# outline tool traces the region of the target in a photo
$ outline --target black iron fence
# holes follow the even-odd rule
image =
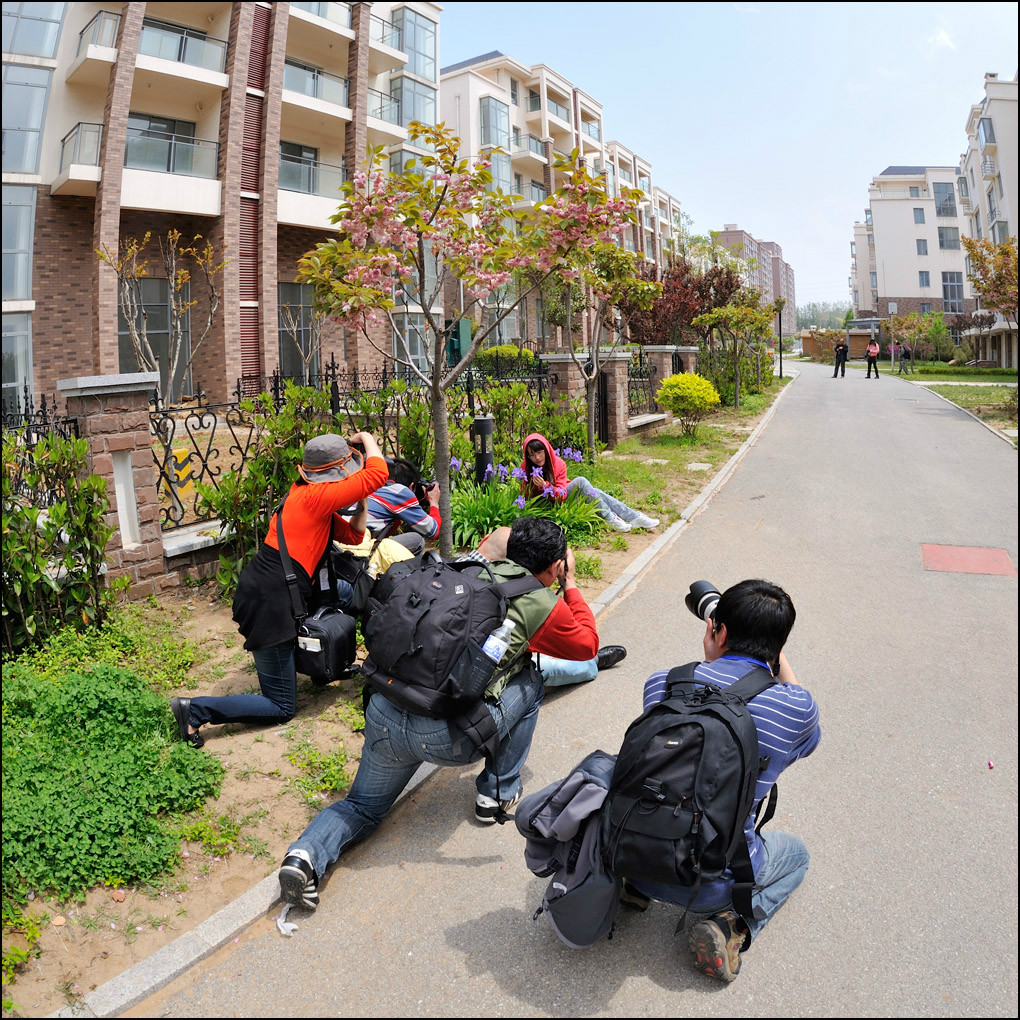
[[[655,366],[644,358],[643,352],[639,352],[628,364],[627,376],[628,388],[628,417],[635,417],[639,415],[658,412],[659,408],[654,398],[660,383]]]
[[[43,438],[56,434],[66,439],[77,439],[79,435],[77,419],[58,414],[55,395],[48,402],[45,393],[37,407],[26,383],[21,396],[13,395],[10,399],[5,394],[2,404],[2,425],[4,438],[13,440],[12,456],[4,466],[10,474],[13,494],[17,499],[44,509],[54,505],[58,498],[56,491],[50,488],[30,485],[25,478],[34,472],[34,449]]]

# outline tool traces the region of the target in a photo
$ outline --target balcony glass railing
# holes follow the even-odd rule
[[[401,49],[400,31],[396,26],[382,18],[371,14],[369,32],[370,40],[398,50]]]
[[[582,127],[585,134],[597,141],[601,141],[601,134],[599,122],[582,121]]]
[[[103,126],[97,123],[78,123],[61,141],[60,173],[66,171],[70,165],[75,164],[98,166]]]
[[[569,123],[571,120],[569,107],[555,100],[550,96],[548,99],[548,106],[550,113]]]
[[[541,97],[537,94],[529,94],[528,98],[527,107],[527,112],[534,112],[541,109]]]
[[[351,11],[350,4],[337,2],[296,2],[292,1],[290,6],[328,21],[346,28],[351,28]]]
[[[543,143],[540,138],[529,134],[527,137],[528,143],[528,149],[532,152],[544,158],[545,154],[545,148]]]
[[[626,181],[629,185],[633,183],[633,176],[631,171],[621,166],[619,169],[619,174],[622,180]]]
[[[119,14],[103,11],[99,11],[88,23],[80,33],[76,56],[79,56],[91,45],[115,48],[120,18]]]
[[[154,131],[128,128],[124,167],[211,179],[216,179],[217,173],[218,143],[212,141]]]
[[[534,182],[530,183],[528,196],[531,202],[538,203],[545,201],[548,196],[547,191],[545,187]]]
[[[368,89],[367,115],[395,124],[400,124],[400,102],[392,97],[373,89]]]
[[[279,188],[283,190],[331,198],[336,197],[341,186],[346,180],[346,168],[299,157],[281,155],[279,169]]]
[[[225,65],[226,42],[186,28],[154,22],[145,21],[143,25],[138,49],[139,53],[222,73]]]
[[[284,89],[344,107],[349,106],[349,84],[347,79],[329,73],[315,68],[301,66],[286,62],[284,68],[283,85]]]

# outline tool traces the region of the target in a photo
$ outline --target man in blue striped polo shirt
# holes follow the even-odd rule
[[[752,900],[755,917],[746,924],[733,909],[731,895],[732,879],[727,876],[701,885],[693,902],[686,887],[642,883],[625,886],[624,901],[643,910],[647,897],[689,905],[693,913],[705,915],[691,929],[690,946],[698,970],[721,980],[732,982],[740,968],[741,955],[802,881],[808,869],[809,855],[802,841],[795,835],[766,831],[763,837],[753,831],[758,807],[787,766],[813,752],[820,740],[819,712],[813,698],[798,682],[782,650],[797,616],[789,595],[782,588],[763,580],[745,580],[725,591],[707,625],[703,643],[705,659],[695,670],[695,678],[722,687],[730,686],[758,665],[772,670],[779,682],[748,703],[758,734],[760,756],[769,756],[768,766],[758,777],[753,808],[743,827],[756,880]],[[645,682],[644,709],[664,699],[668,671],[656,672]]]

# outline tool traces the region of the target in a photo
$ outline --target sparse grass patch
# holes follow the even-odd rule
[[[575,571],[577,579],[585,579],[600,580],[603,575],[603,566],[602,559],[597,554],[581,553],[575,553]]]

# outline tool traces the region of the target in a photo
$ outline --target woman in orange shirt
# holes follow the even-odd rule
[[[295,641],[297,632],[279,550],[274,513],[263,545],[241,574],[233,604],[233,617],[245,639],[244,647],[253,654],[262,694],[171,699],[171,709],[178,725],[180,738],[199,748],[205,742],[198,729],[206,723],[220,724],[230,722],[277,724],[291,720],[296,709]],[[363,431],[350,438],[364,447],[364,458],[339,435],[322,435],[306,443],[299,479],[291,488],[282,511],[282,526],[302,596],[307,607],[318,571],[332,538],[348,544],[360,544],[365,534],[367,496],[386,482],[389,469],[373,436]],[[349,523],[337,512],[355,503],[357,510]]]

